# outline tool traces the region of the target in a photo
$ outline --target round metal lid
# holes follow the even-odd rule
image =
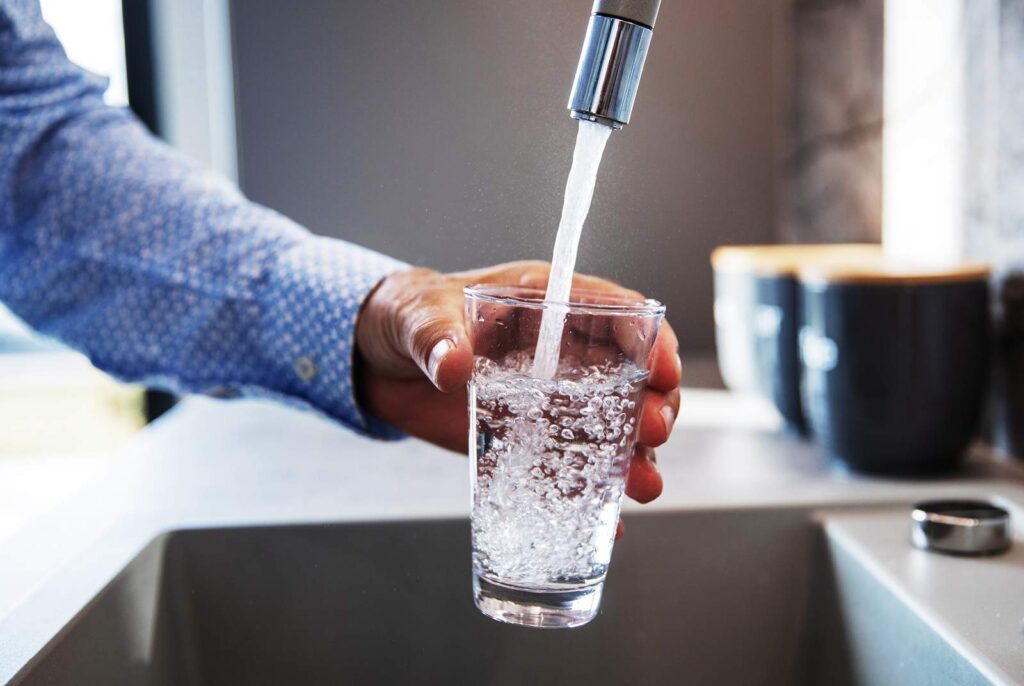
[[[918,503],[912,511],[912,540],[915,546],[922,549],[962,555],[991,555],[1006,551],[1011,545],[1010,515],[1006,510],[986,501],[974,500],[935,500]]]

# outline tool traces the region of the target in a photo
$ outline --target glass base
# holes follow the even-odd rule
[[[474,574],[473,580],[474,602],[482,613],[498,621],[516,625],[540,628],[570,628],[582,626],[595,617],[599,609],[603,585],[603,581],[592,585],[575,588],[544,591],[516,587],[495,582]]]

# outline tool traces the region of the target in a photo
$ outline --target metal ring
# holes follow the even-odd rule
[[[1009,512],[989,502],[977,500],[936,500],[918,503],[911,512],[913,545],[921,549],[961,555],[992,555],[1006,551],[1012,544]]]

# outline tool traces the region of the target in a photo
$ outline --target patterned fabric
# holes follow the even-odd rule
[[[96,366],[122,379],[143,382],[175,390],[224,396],[268,396],[315,409],[361,431],[389,438],[396,432],[362,415],[354,400],[352,377],[353,329],[361,303],[380,278],[407,265],[357,246],[315,236],[279,214],[246,200],[232,184],[188,161],[152,137],[128,111],[104,106],[105,81],[72,65],[41,15],[37,0],[0,0],[0,299],[30,325],[86,353]]]

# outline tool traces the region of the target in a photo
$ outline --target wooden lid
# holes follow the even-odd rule
[[[747,272],[763,275],[796,275],[803,267],[811,265],[825,265],[881,258],[881,246],[877,244],[860,243],[862,244],[793,244],[720,246],[711,253],[711,262],[714,270],[724,272]]]
[[[798,271],[801,282],[808,284],[854,283],[875,284],[915,284],[974,281],[986,281],[990,277],[991,269],[987,263],[973,261],[933,264],[881,259],[855,261],[839,264],[818,264],[808,265]]]

